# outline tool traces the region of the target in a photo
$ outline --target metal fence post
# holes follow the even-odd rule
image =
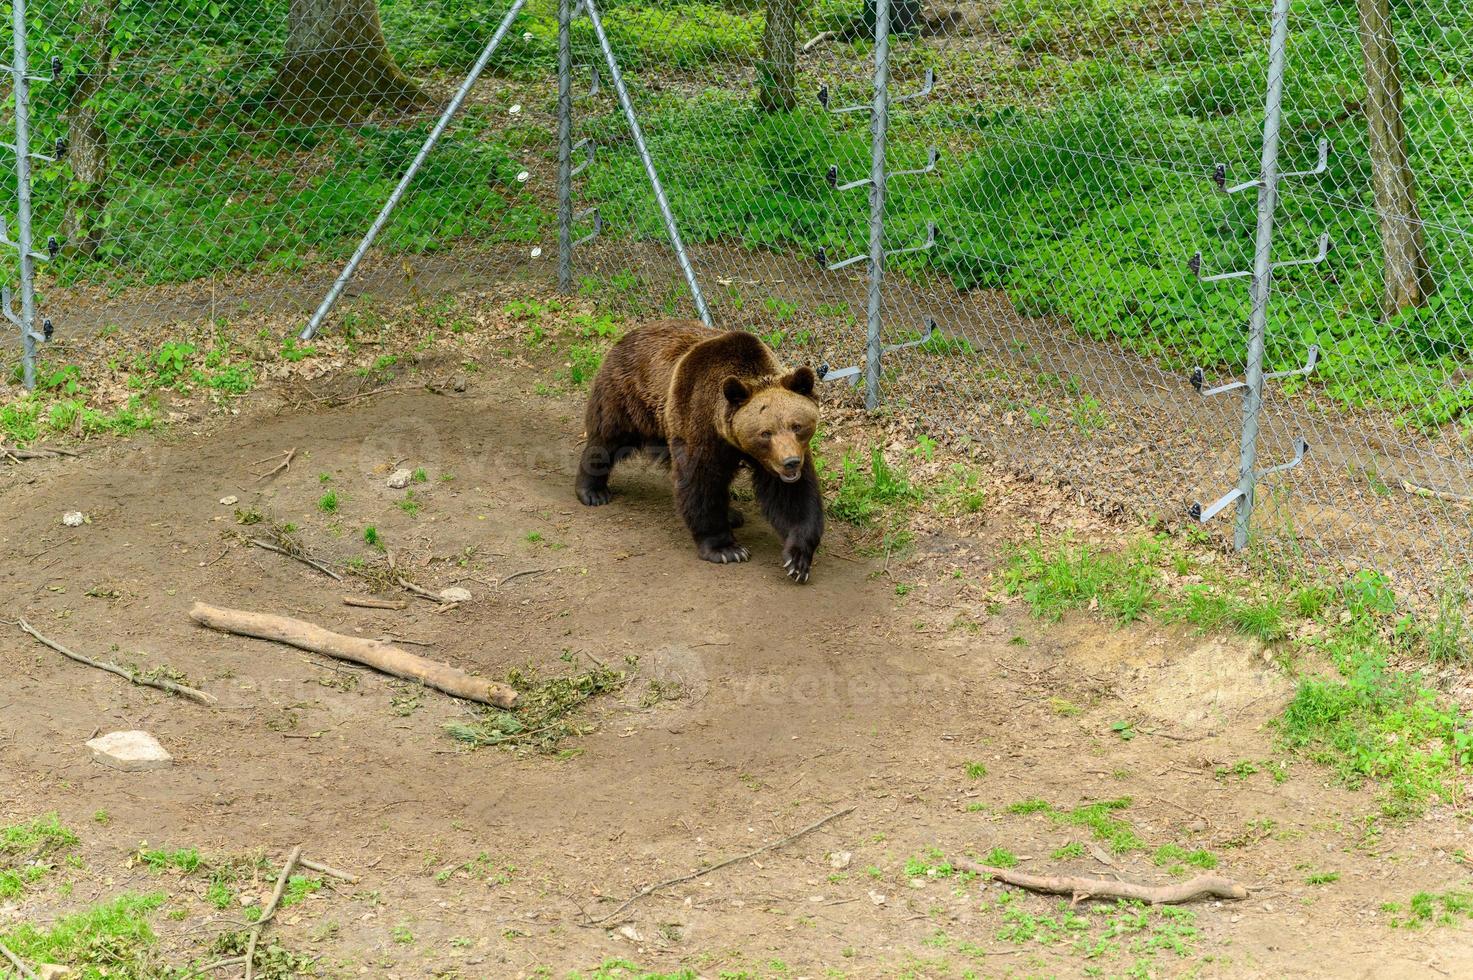
[[[629,126],[634,143],[656,198],[670,242],[686,280],[700,319],[708,326],[712,325],[712,319],[694,270],[679,233],[672,210],[648,149],[612,47],[606,34],[594,0],[585,0],[584,5],[602,50],[612,83]]]
[[[416,175],[438,142],[484,70],[527,0],[515,0],[492,37],[444,110],[372,225],[300,334],[301,341],[311,340],[355,273],[357,268],[388,221]]]
[[[1256,485],[1255,475],[1259,421],[1263,403],[1265,340],[1273,271],[1272,254],[1278,187],[1278,158],[1289,17],[1291,0],[1274,0],[1271,17],[1271,31],[1255,244],[1251,292],[1252,303],[1245,380],[1238,488],[1241,493],[1237,502],[1234,536],[1235,548],[1245,550],[1249,542]]]
[[[865,376],[865,406],[872,410],[878,407],[881,377],[884,244],[884,223],[886,192],[886,148],[888,127],[890,0],[875,0],[875,38],[871,127],[869,250]]]
[[[29,94],[26,0],[13,0],[13,53],[12,76],[14,84],[15,116],[15,143],[17,191],[17,237],[15,243],[19,257],[21,307],[18,326],[22,337],[23,378],[26,389],[34,389],[36,360],[35,307],[33,240],[29,116],[30,101]]]
[[[558,31],[557,54],[558,88],[558,119],[557,123],[558,157],[557,191],[558,199],[558,259],[557,274],[559,291],[564,294],[571,294],[573,284],[572,261],[572,106],[571,83],[572,67],[571,38],[572,0],[558,0]]]

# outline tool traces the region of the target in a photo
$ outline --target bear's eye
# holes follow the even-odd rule
[[[764,431],[760,434],[762,439],[766,440],[770,439],[772,435],[772,431]]]

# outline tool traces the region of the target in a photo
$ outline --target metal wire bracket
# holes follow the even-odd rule
[[[47,251],[43,253],[33,251],[29,253],[30,257],[39,261],[47,261],[55,259],[59,254],[60,246],[59,241],[52,235],[47,241]],[[21,247],[18,241],[11,239],[8,220],[0,216],[0,244],[19,251]]]
[[[1254,276],[1253,270],[1237,271],[1207,275],[1202,273],[1202,254],[1199,250],[1188,260],[1188,268],[1199,281],[1207,283]],[[1323,234],[1319,241],[1317,253],[1309,258],[1276,263],[1270,267],[1272,271],[1299,266],[1318,265],[1326,260],[1332,248],[1331,237],[1327,234]]]
[[[868,177],[842,184],[838,184],[839,174],[838,165],[830,165],[826,177],[831,188],[837,191],[843,191],[872,184],[872,179]],[[928,151],[927,163],[923,168],[888,173],[887,178],[929,174],[935,170],[939,157],[939,149],[933,145]]]
[[[886,258],[904,254],[931,250],[936,244],[938,229],[934,222],[929,222],[927,228],[927,236],[924,242],[920,245],[884,252]],[[816,253],[817,261],[828,271],[835,271],[865,260],[870,257],[865,254],[854,256],[829,265],[827,247],[820,246]]]
[[[886,346],[882,349],[883,353],[888,354],[925,345],[935,337],[941,335],[934,317],[929,315],[925,317],[923,335],[916,339]],[[864,368],[858,366],[832,370],[827,363],[821,363],[817,370],[818,380],[826,382],[847,380],[851,385],[857,385]]]
[[[1205,507],[1199,502],[1195,502],[1188,507],[1187,513],[1194,520],[1205,523],[1245,496],[1245,491],[1239,486]],[[1253,473],[1255,482],[1273,474],[1292,469],[1300,465],[1309,451],[1309,443],[1301,436],[1294,441],[1295,456],[1287,462]]]
[[[601,214],[597,205],[578,212],[573,217],[574,222],[580,222],[591,217],[593,226],[592,231],[584,237],[577,239],[572,243],[574,247],[582,246],[600,236],[603,228]]]
[[[823,83],[817,92],[817,100],[821,107],[833,114],[839,114],[872,111],[872,104],[862,104],[836,108],[831,106],[831,91],[828,83]],[[889,100],[889,106],[900,105],[927,97],[934,91],[936,80],[934,68],[926,68],[923,86],[915,92]]]
[[[1201,366],[1197,366],[1191,371],[1190,380],[1195,390],[1204,397],[1247,388],[1246,382],[1234,382],[1204,390],[1205,380],[1205,372]],[[1312,344],[1308,350],[1306,362],[1302,367],[1285,371],[1265,374],[1264,381],[1279,380],[1291,377],[1308,375],[1314,371],[1320,358],[1320,347]]]
[[[585,138],[573,144],[572,149],[575,154],[580,150],[584,151],[585,159],[570,170],[569,177],[575,177],[587,170],[595,161],[596,143],[590,138]]]
[[[1254,180],[1229,187],[1226,182],[1227,172],[1226,163],[1217,163],[1214,168],[1212,179],[1222,193],[1230,195],[1251,189],[1261,188],[1264,184],[1262,177]],[[1316,166],[1312,169],[1304,171],[1282,173],[1278,174],[1278,178],[1297,178],[1322,175],[1328,170],[1331,142],[1326,139],[1321,139],[1318,144],[1318,157]]]

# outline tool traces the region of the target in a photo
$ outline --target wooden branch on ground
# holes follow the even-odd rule
[[[408,607],[408,603],[401,600],[388,600],[366,597],[343,595],[342,600],[345,605],[355,607],[388,610],[402,610]]]
[[[393,676],[415,680],[452,696],[505,708],[513,707],[517,698],[515,690],[504,684],[475,677],[456,668],[424,658],[386,643],[337,633],[305,621],[282,616],[216,607],[197,602],[190,611],[191,618],[202,625],[224,632],[275,641],[334,658],[364,665]]]
[[[14,953],[1,943],[0,945],[0,954],[13,965],[18,972],[20,976],[26,980],[39,980],[38,976]]]
[[[1447,491],[1424,487],[1403,479],[1400,486],[1408,494],[1426,499],[1433,499],[1466,505],[1473,504],[1473,496]]]
[[[247,537],[242,539],[249,545],[273,552],[296,560],[330,577],[339,582],[343,582],[343,577],[331,568],[307,555],[293,552],[282,547],[258,538]]]
[[[801,51],[806,53],[816,47],[835,36],[833,31],[822,31],[802,45]]]
[[[302,845],[297,845],[292,850],[283,867],[270,900],[263,910],[262,914],[251,928],[245,960],[245,980],[252,980],[254,972],[254,956],[262,930],[274,915],[286,888],[290,875],[301,857]]]
[[[1187,881],[1160,886],[1077,876],[1049,876],[1029,874],[1011,869],[991,867],[965,858],[951,860],[952,867],[984,875],[1024,889],[1049,894],[1070,895],[1074,903],[1091,898],[1111,898],[1140,901],[1149,904],[1180,904],[1204,898],[1243,900],[1249,897],[1248,889],[1235,881],[1217,875],[1199,875]]]
[[[833,813],[783,838],[743,854],[732,857],[700,870],[653,884],[638,891],[612,912],[597,919],[590,918],[579,924],[591,927],[596,926],[615,918],[636,901],[663,888],[693,880],[728,866],[784,846],[852,812],[856,807],[852,805]]]
[[[305,858],[300,858],[297,863],[301,867],[313,871],[350,883],[356,883],[361,880],[359,876],[335,868],[326,864]]]
[[[0,455],[6,456],[18,461],[25,461],[50,458],[67,457],[76,457],[81,455],[73,451],[57,449],[46,447],[35,447],[28,449],[24,449],[0,443]]]
[[[73,651],[35,630],[25,619],[21,618],[16,623],[20,629],[48,647],[68,658],[85,665],[114,674],[138,685],[150,687],[181,696],[205,705],[213,705],[218,701],[213,695],[166,679],[151,678],[110,662],[97,661]]]
[[[280,462],[271,470],[256,475],[257,482],[262,482],[289,470],[297,452],[296,448],[292,448],[280,455]],[[259,465],[277,457],[268,457],[252,465]]]

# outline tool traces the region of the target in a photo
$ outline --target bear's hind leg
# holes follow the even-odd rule
[[[643,441],[637,434],[621,434],[609,439],[594,438],[591,434],[582,453],[575,487],[578,500],[588,506],[599,506],[610,503],[612,496],[609,487],[609,478],[614,466],[638,450]]]

